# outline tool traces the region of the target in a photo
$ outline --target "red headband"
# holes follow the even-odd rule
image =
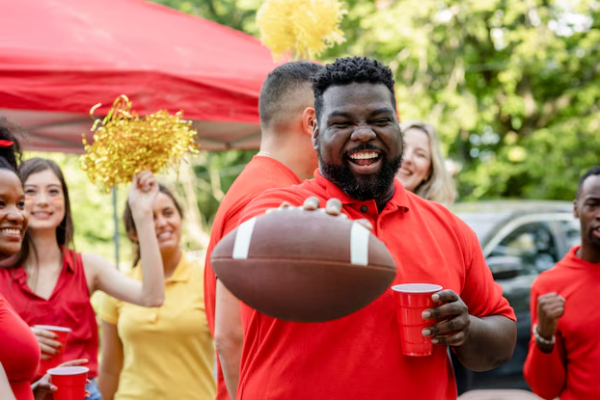
[[[13,141],[7,140],[0,140],[0,148],[4,148],[12,146],[14,143]]]

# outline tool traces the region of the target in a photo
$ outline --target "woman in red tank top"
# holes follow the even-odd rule
[[[134,212],[135,223],[140,233],[140,248],[144,265],[142,282],[126,277],[107,261],[97,255],[76,253],[72,248],[73,228],[68,191],[62,172],[56,163],[50,160],[35,158],[23,162],[19,171],[24,186],[26,207],[30,214],[29,228],[18,257],[12,268],[0,268],[0,290],[25,322],[31,327],[35,325],[50,325],[66,327],[71,329],[67,344],[63,354],[63,360],[88,359],[89,379],[97,377],[98,330],[95,314],[89,299],[95,290],[101,290],[118,299],[146,307],[160,306],[164,299],[164,281],[163,266],[153,221],[152,206],[158,192],[158,185],[149,170],[137,174],[130,190],[129,202]],[[32,328],[41,349],[41,359],[51,359],[60,345],[53,333],[44,329]],[[94,381],[88,387],[92,400],[101,399]]]
[[[39,349],[36,339],[28,327],[7,302],[0,292],[0,399],[32,400],[33,396],[30,382],[33,378],[40,358]],[[20,146],[8,126],[0,120],[0,263],[6,262],[20,250],[28,223],[28,215],[25,211],[24,193],[21,182],[16,172],[18,160],[20,159]]]

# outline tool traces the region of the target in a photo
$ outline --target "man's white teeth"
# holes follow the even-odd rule
[[[369,152],[371,153],[354,153],[349,156],[352,159],[373,159],[378,157],[378,154],[374,152]]]
[[[171,232],[163,232],[165,233],[161,233],[158,237],[159,239],[163,239],[168,238],[171,236]]]
[[[20,229],[4,228],[5,229],[1,229],[1,231],[3,234],[12,235],[20,235],[21,232]]]

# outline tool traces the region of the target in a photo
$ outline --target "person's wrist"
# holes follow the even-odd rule
[[[535,324],[533,328],[534,334],[538,337],[542,339],[541,342],[547,341],[549,342],[554,340],[554,337],[555,333],[550,331],[547,329],[545,329],[543,325]]]
[[[535,338],[535,342],[537,347],[544,353],[550,353],[553,351],[556,339],[555,335],[549,335],[551,339],[549,339],[541,334],[537,324],[533,326],[532,332]]]
[[[132,216],[135,222],[141,221],[140,222],[147,220],[150,220],[153,215],[152,211],[151,209],[147,210],[141,209],[135,209],[137,210],[132,210]]]

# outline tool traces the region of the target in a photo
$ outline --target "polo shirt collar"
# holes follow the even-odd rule
[[[321,175],[321,174],[318,168],[314,174],[314,178],[317,185],[321,186],[328,194],[332,198],[336,198],[340,200],[343,205],[353,205],[357,203],[365,203],[365,201],[354,199],[350,197],[334,183]],[[405,212],[409,212],[409,207],[408,206],[409,202],[406,190],[402,185],[398,179],[394,179],[394,193],[392,197],[386,205],[385,209],[391,208],[395,210],[399,209]],[[369,201],[374,203],[374,199]]]
[[[174,272],[170,277],[165,279],[165,283],[176,282],[186,282],[190,280],[192,271],[190,261],[186,258],[186,254],[182,253],[180,260]],[[142,279],[141,266],[141,262],[136,268],[135,274],[137,279],[141,281]]]

